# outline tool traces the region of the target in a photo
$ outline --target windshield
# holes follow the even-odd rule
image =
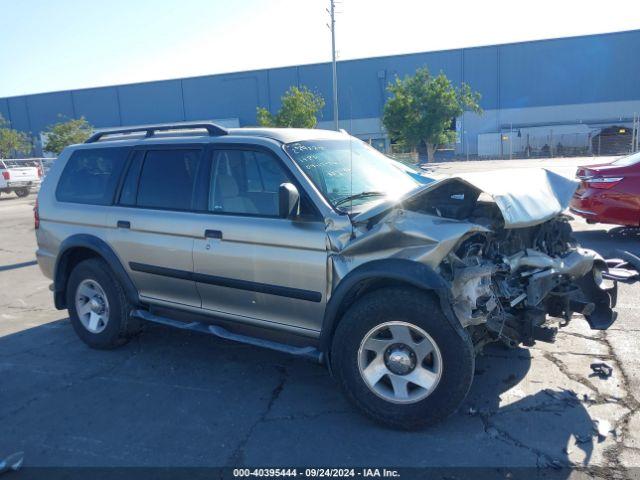
[[[619,159],[611,163],[614,165],[624,167],[633,165],[639,162],[640,162],[640,152],[633,154]]]
[[[365,143],[355,138],[336,140],[320,140],[296,142],[285,145],[285,150],[302,169],[330,203],[334,207],[342,209],[372,201],[388,198],[395,199],[421,184],[395,165],[393,161]]]

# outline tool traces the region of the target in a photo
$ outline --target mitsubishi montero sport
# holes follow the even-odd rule
[[[635,276],[576,244],[565,211],[577,184],[572,180],[541,169],[521,180],[504,172],[451,177],[430,182],[344,132],[297,129],[226,129],[210,123],[148,126],[98,132],[85,143],[66,148],[52,167],[40,190],[36,210],[37,258],[43,273],[51,279],[56,308],[68,310],[73,329],[91,348],[114,348],[138,333],[145,322],[155,322],[308,357],[327,365],[350,400],[367,415],[392,427],[418,429],[452,413],[461,404],[473,380],[475,355],[489,342],[501,342],[509,346],[554,340],[555,332],[578,312],[595,329],[606,329],[615,321],[616,282]]]

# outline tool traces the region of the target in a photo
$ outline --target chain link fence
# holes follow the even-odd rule
[[[538,125],[512,124],[504,125],[497,131],[475,134],[464,131],[459,132],[460,140],[457,144],[441,145],[436,152],[436,161],[490,159],[504,159],[551,158],[625,155],[640,151],[640,115],[634,113],[633,117],[589,122],[578,121],[551,125]],[[391,144],[387,155],[405,164],[413,165],[427,161],[425,146],[412,150],[399,144]]]
[[[563,157],[623,155],[633,153],[639,150],[639,142],[640,120],[638,115],[634,115],[632,119],[622,119],[615,121],[588,124],[580,122],[575,123],[549,126],[521,126],[515,125],[503,126],[500,132],[483,133],[478,135],[477,157],[501,159],[510,158],[548,158]]]

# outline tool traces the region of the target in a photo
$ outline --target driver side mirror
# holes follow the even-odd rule
[[[279,216],[282,218],[297,218],[300,214],[300,195],[296,187],[290,183],[284,183],[279,186]]]

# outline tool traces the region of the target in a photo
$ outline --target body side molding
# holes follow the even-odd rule
[[[134,262],[130,262],[129,267],[134,271],[163,276],[213,285],[285,297],[319,303],[322,299],[322,294],[318,292],[290,287],[262,283],[198,273],[189,271],[173,269],[159,266],[145,264]]]

